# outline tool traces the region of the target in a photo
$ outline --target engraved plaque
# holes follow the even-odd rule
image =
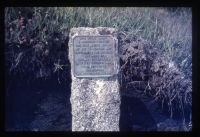
[[[100,35],[102,36],[77,36],[73,38],[73,65],[74,75],[77,77],[107,77],[111,76],[115,74],[115,64],[114,64],[116,59],[115,54],[115,42],[112,36]]]

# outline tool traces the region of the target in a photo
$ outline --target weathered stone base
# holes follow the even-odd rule
[[[119,107],[120,103],[119,86],[117,79],[113,80],[97,80],[93,79],[91,80],[83,78],[84,79],[74,79],[72,83],[72,87],[71,98],[70,100],[72,105],[72,130],[75,131],[118,131],[119,129]]]
[[[119,131],[120,104],[119,83],[118,76],[116,73],[114,76],[106,78],[80,78],[74,77],[72,69],[71,71],[72,77],[71,93],[71,97],[70,99],[72,107],[72,131]],[[101,28],[72,28],[70,33],[69,50],[69,56],[71,64],[73,67],[72,54],[72,38],[77,35],[111,35],[115,38],[117,37],[117,33],[116,29],[109,28],[105,28],[99,27]]]

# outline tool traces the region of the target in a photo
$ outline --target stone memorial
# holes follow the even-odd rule
[[[69,51],[69,57],[71,65],[71,75],[72,79],[71,90],[71,95],[70,100],[72,107],[72,131],[119,131],[120,104],[119,81],[118,77],[119,69],[117,30],[113,28],[100,27],[94,28],[82,27],[77,28],[73,28],[70,30]]]

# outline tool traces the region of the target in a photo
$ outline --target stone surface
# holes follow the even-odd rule
[[[70,32],[69,49],[69,58],[72,66],[71,71],[72,82],[71,87],[71,95],[70,99],[72,107],[72,131],[119,131],[120,104],[119,84],[118,75],[118,64],[119,62],[117,52],[118,52],[117,43],[117,30],[113,28],[106,28],[102,27],[94,28],[85,28],[82,27],[78,28],[72,28]],[[74,69],[73,58],[73,41],[72,43],[73,38],[80,35],[81,36],[90,36],[111,35],[114,39],[115,43],[114,45],[116,50],[114,52],[117,58],[115,61],[115,72],[117,73],[112,76],[108,77],[75,77],[73,70]]]

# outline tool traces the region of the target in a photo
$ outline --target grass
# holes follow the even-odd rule
[[[68,8],[60,7],[50,7],[46,8],[40,7],[36,7],[34,8],[5,8],[5,24],[11,23],[18,17],[22,16],[27,20],[32,18],[32,24],[28,29],[32,31],[37,28],[38,29],[37,36],[39,41],[46,42],[50,34],[57,32],[67,35],[72,27],[96,27],[100,26],[117,28],[121,32],[125,33],[127,36],[134,37],[140,37],[150,42],[152,46],[157,47],[167,54],[169,58],[177,63],[180,69],[186,73],[191,78],[191,72],[186,70],[191,70],[192,59],[191,48],[192,41],[191,22],[192,17],[190,8],[140,8],[136,7],[130,8],[119,8],[85,7],[66,7]],[[14,30],[16,37],[21,32],[15,28]],[[43,33],[44,25],[47,31],[48,29],[48,34]],[[18,42],[17,37],[14,42]],[[22,12],[19,14],[20,10]]]

